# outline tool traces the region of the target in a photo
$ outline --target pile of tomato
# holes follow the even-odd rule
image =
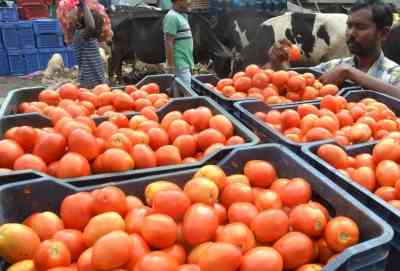
[[[36,128],[29,126],[21,126],[8,129],[4,135],[4,139],[0,140],[0,167],[1,171],[32,169],[60,178],[80,177],[98,173],[121,172],[134,169],[141,169],[195,162],[226,145],[233,145],[242,144],[246,141],[241,136],[235,135],[235,128],[231,121],[223,115],[219,114],[214,115],[208,107],[200,106],[183,112],[173,111],[166,114],[162,119],[150,108],[141,109],[141,114],[129,118],[121,113],[113,113],[109,115],[109,119],[97,125],[91,118],[84,116],[73,118],[64,116],[54,123],[54,127]]]
[[[232,100],[250,98],[255,98],[270,104],[276,104],[293,102],[305,100],[314,100],[329,95],[335,95],[339,89],[336,85],[328,84],[324,85],[311,73],[300,74],[295,71],[283,71],[285,70],[274,71],[270,69],[262,69],[258,66],[254,64],[247,66],[245,70],[237,73],[231,78],[225,78],[218,81],[216,85],[206,84],[208,88]]]
[[[58,214],[49,211],[33,213],[21,223],[3,224],[0,228],[0,256],[12,265],[8,271],[34,270],[39,271],[131,270],[136,271],[274,271],[291,270],[304,271],[319,270],[343,251],[359,242],[360,232],[357,224],[350,218],[343,216],[332,217],[325,206],[312,200],[312,188],[304,178],[279,178],[275,168],[269,161],[251,160],[246,163],[242,172],[228,176],[219,166],[208,165],[201,168],[181,187],[167,180],[151,182],[144,190],[144,202],[138,197],[126,194],[118,188],[111,186],[69,195],[63,199]]]
[[[331,144],[327,144],[321,145],[317,151],[317,155],[336,168],[343,174],[375,194],[396,208],[400,209],[400,144],[400,133],[396,132],[388,136],[376,144],[373,148],[371,153],[362,153],[355,156],[350,156],[341,147]]]
[[[344,97],[328,95],[321,99],[319,107],[312,104],[303,104],[299,105],[294,109],[286,109],[282,111],[276,110],[271,110],[267,112],[256,112],[255,116],[281,133],[294,142],[306,142],[330,139],[334,139],[340,144],[345,145],[365,142],[371,140],[378,140],[384,138],[387,134],[400,131],[400,120],[393,111],[384,104],[372,98],[365,98],[358,102],[349,102]]]
[[[38,96],[38,101],[28,102],[21,103],[18,107],[20,113],[36,112],[45,115],[54,122],[63,117],[93,116],[92,117],[107,115],[113,112],[139,111],[147,107],[155,110],[168,103],[170,98],[166,93],[162,93],[159,86],[155,83],[150,83],[138,88],[134,85],[128,85],[121,89],[112,90],[108,85],[104,84],[99,85],[90,90],[89,89],[79,88],[75,85],[71,83],[63,84],[58,90],[46,89],[40,92]]]

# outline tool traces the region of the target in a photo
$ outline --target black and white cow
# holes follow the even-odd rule
[[[336,58],[346,57],[350,55],[346,42],[345,31],[346,33],[348,15],[336,13],[317,13],[313,14],[307,13],[286,13],[286,14],[276,17],[267,20],[261,24],[252,40],[242,51],[240,57],[233,66],[233,72],[240,70],[247,65],[252,63],[261,65],[268,62],[268,51],[275,41],[285,38],[298,45],[302,51],[302,59],[294,64],[294,66],[312,66]],[[400,24],[393,27],[383,47],[383,51],[387,57],[400,64],[400,33]]]
[[[261,24],[249,45],[242,50],[241,55],[240,62],[235,64],[235,70],[240,69],[251,63],[258,64],[264,64],[268,62],[268,51],[275,41],[285,38],[298,45],[302,51],[302,57],[300,61],[296,63],[299,66],[306,66],[315,65],[321,62],[340,57],[345,57],[350,54],[345,41],[345,36],[347,15],[335,13],[330,14],[316,13],[284,13],[286,14],[269,19]]]
[[[261,10],[254,8],[246,8],[248,9],[232,10],[227,12],[222,16],[218,16],[216,26],[214,27],[214,31],[222,42],[230,49],[234,49],[238,52],[249,45],[251,40],[255,37],[257,31],[260,25],[268,19],[281,15],[282,13],[278,14],[269,12],[265,10]],[[287,12],[291,12],[312,13],[312,11],[289,2],[287,4]]]

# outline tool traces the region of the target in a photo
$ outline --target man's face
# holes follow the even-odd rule
[[[367,56],[375,51],[379,48],[381,43],[382,35],[381,31],[377,29],[377,27],[373,19],[372,11],[368,8],[364,8],[351,13],[348,18],[347,24],[346,37],[347,44],[350,51],[353,54],[360,57]]]
[[[177,0],[177,3],[178,5],[181,9],[189,12],[191,9],[192,0]]]

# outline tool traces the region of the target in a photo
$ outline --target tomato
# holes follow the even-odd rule
[[[86,247],[83,236],[82,232],[81,232],[77,230],[69,229],[65,229],[67,230],[61,230],[55,233],[52,238],[53,239],[63,242],[67,247],[69,250],[71,254],[71,260],[73,261],[77,260],[82,253]]]
[[[294,269],[300,267],[300,266],[310,262],[313,256],[314,251],[313,244],[312,240],[306,235],[302,233],[294,231],[286,234],[277,241],[273,246],[281,255],[283,259],[285,269]]]
[[[83,234],[85,242],[87,246],[91,246],[100,238],[108,233],[119,230],[121,231],[125,230],[125,223],[122,217],[118,213],[114,212],[107,212],[98,215],[92,218],[89,222],[84,229]]]
[[[294,231],[299,231],[304,233],[312,237],[317,237],[321,236],[324,232],[325,227],[327,222],[325,215],[323,211],[308,204],[302,204],[293,208],[290,213],[289,218],[290,225]]]
[[[257,240],[263,243],[276,241],[283,236],[289,231],[289,219],[287,215],[283,210],[277,209],[271,209],[260,212],[253,220],[251,224],[251,228],[254,233]]]
[[[172,246],[163,250],[165,252],[170,256],[174,258],[180,265],[185,263],[186,261],[186,253],[185,249],[182,245],[176,244]]]
[[[197,245],[204,242],[209,241],[215,235],[218,225],[218,217],[214,209],[207,205],[200,203],[194,203],[186,212],[183,221],[183,225],[182,229],[184,238],[186,242],[192,245]]]
[[[123,265],[129,261],[131,257],[133,248],[133,244],[127,233],[120,231],[113,231],[103,236],[97,240],[93,247],[92,254],[92,265],[94,269],[103,270],[108,270],[119,267]]]
[[[19,261],[13,264],[9,267],[8,266],[7,271],[35,271],[34,263],[33,260],[21,260],[23,261]]]
[[[230,243],[240,248],[243,254],[244,253],[251,249],[255,247],[256,243],[255,242],[255,238],[253,233],[248,226],[242,223],[233,223],[222,226],[221,230],[217,232],[216,241],[219,242]]]
[[[63,221],[66,228],[76,229],[79,230],[83,230],[90,220],[93,215],[95,214],[93,206],[94,202],[93,196],[87,192],[79,192],[65,197],[61,204],[60,211],[60,216]]]
[[[336,252],[340,252],[349,247],[359,242],[359,229],[356,223],[352,219],[343,216],[339,216],[334,218],[327,223],[325,230],[325,234],[324,236],[329,248]]]
[[[240,222],[245,224],[250,227],[253,220],[256,216],[257,216],[258,212],[257,208],[252,204],[247,202],[236,202],[231,205],[228,209],[227,216],[228,214],[228,219],[230,223],[236,222]]]
[[[150,253],[150,249],[148,245],[144,239],[138,234],[130,234],[129,237],[133,245],[133,249],[131,251],[131,256],[129,261],[126,265],[127,269],[132,271],[134,267],[139,260],[145,255],[149,253]]]
[[[93,248],[91,247],[90,247],[83,252],[78,259],[77,264],[77,269],[80,271],[93,271],[94,269],[92,265],[92,252]]]
[[[41,271],[56,267],[67,266],[71,265],[71,255],[67,247],[63,242],[55,240],[44,240],[39,246],[37,250],[33,259],[36,270]]]
[[[173,219],[167,215],[159,214],[152,214],[144,217],[141,227],[141,234],[143,237],[152,247],[161,249],[166,248],[171,246],[175,243],[177,236],[177,226]]]
[[[158,251],[154,251],[147,254],[140,259],[137,263],[134,270],[137,271],[176,271],[178,268],[178,264],[176,260],[165,252]]]
[[[176,221],[180,221],[183,217],[186,211],[191,205],[191,201],[189,197],[183,192],[178,190],[166,190],[164,191],[160,191],[156,193],[152,203],[152,207],[156,213],[160,213],[168,215]]]
[[[12,169],[14,164],[15,160],[24,154],[24,150],[22,148],[19,144],[12,140],[6,139],[2,140],[0,140],[0,155],[2,158],[0,162],[0,167],[3,168],[7,168]]]
[[[94,191],[93,190],[92,195],[94,200],[93,205],[94,210],[96,214],[108,212],[116,212],[123,216],[127,213],[127,203],[125,193],[120,189],[114,186],[108,186]]]
[[[201,167],[196,173],[194,177],[203,177],[207,178],[211,180],[217,184],[220,190],[224,189],[225,187],[228,183],[227,181],[225,172],[219,167],[215,165],[208,165]]]
[[[217,266],[219,271],[235,271],[239,267],[241,263],[241,259],[242,255],[240,250],[235,246],[231,244],[227,243],[218,242],[216,243],[212,243],[206,250],[205,248],[204,254],[200,257],[199,264],[201,271],[210,271],[215,270]]]
[[[276,180],[277,176],[274,166],[268,162],[259,160],[253,160],[246,163],[244,169],[244,173],[248,178],[250,182],[251,185],[254,186],[265,188],[269,187],[272,183]]]
[[[266,270],[271,271],[283,271],[283,260],[281,255],[274,249],[270,247],[257,247],[250,250],[245,254],[243,255],[242,260],[241,267],[240,271],[262,271]]]
[[[57,169],[57,177],[62,178],[70,178],[86,176],[90,175],[91,172],[90,165],[87,159],[83,156],[77,153],[68,152],[68,153],[63,156],[60,160]]]
[[[219,190],[217,185],[213,181],[206,178],[198,177],[190,180],[185,184],[184,189],[184,193],[188,196],[192,203],[202,203],[212,205],[216,203],[219,195]]]
[[[68,145],[69,151],[81,154],[83,156],[89,161],[95,158],[99,153],[99,148],[96,139],[93,134],[85,130],[79,129],[75,129],[77,130],[72,131],[69,136],[68,139]]]
[[[38,247],[39,247],[40,241],[39,237],[36,232],[27,226],[21,224],[13,223],[7,223],[0,226],[0,256],[6,261],[11,264],[16,263],[23,260],[32,259],[35,254]]]
[[[51,239],[55,233],[65,228],[62,220],[55,213],[49,212],[42,212],[40,213],[36,213],[29,216],[23,223],[33,229],[38,235],[42,241],[45,240]]]

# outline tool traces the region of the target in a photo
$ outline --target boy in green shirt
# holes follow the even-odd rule
[[[163,23],[163,28],[165,44],[166,58],[167,68],[168,72],[173,73],[186,85],[190,87],[191,79],[191,71],[194,65],[193,54],[193,39],[186,12],[190,11],[191,0],[172,0],[173,4],[173,8],[165,15]]]

